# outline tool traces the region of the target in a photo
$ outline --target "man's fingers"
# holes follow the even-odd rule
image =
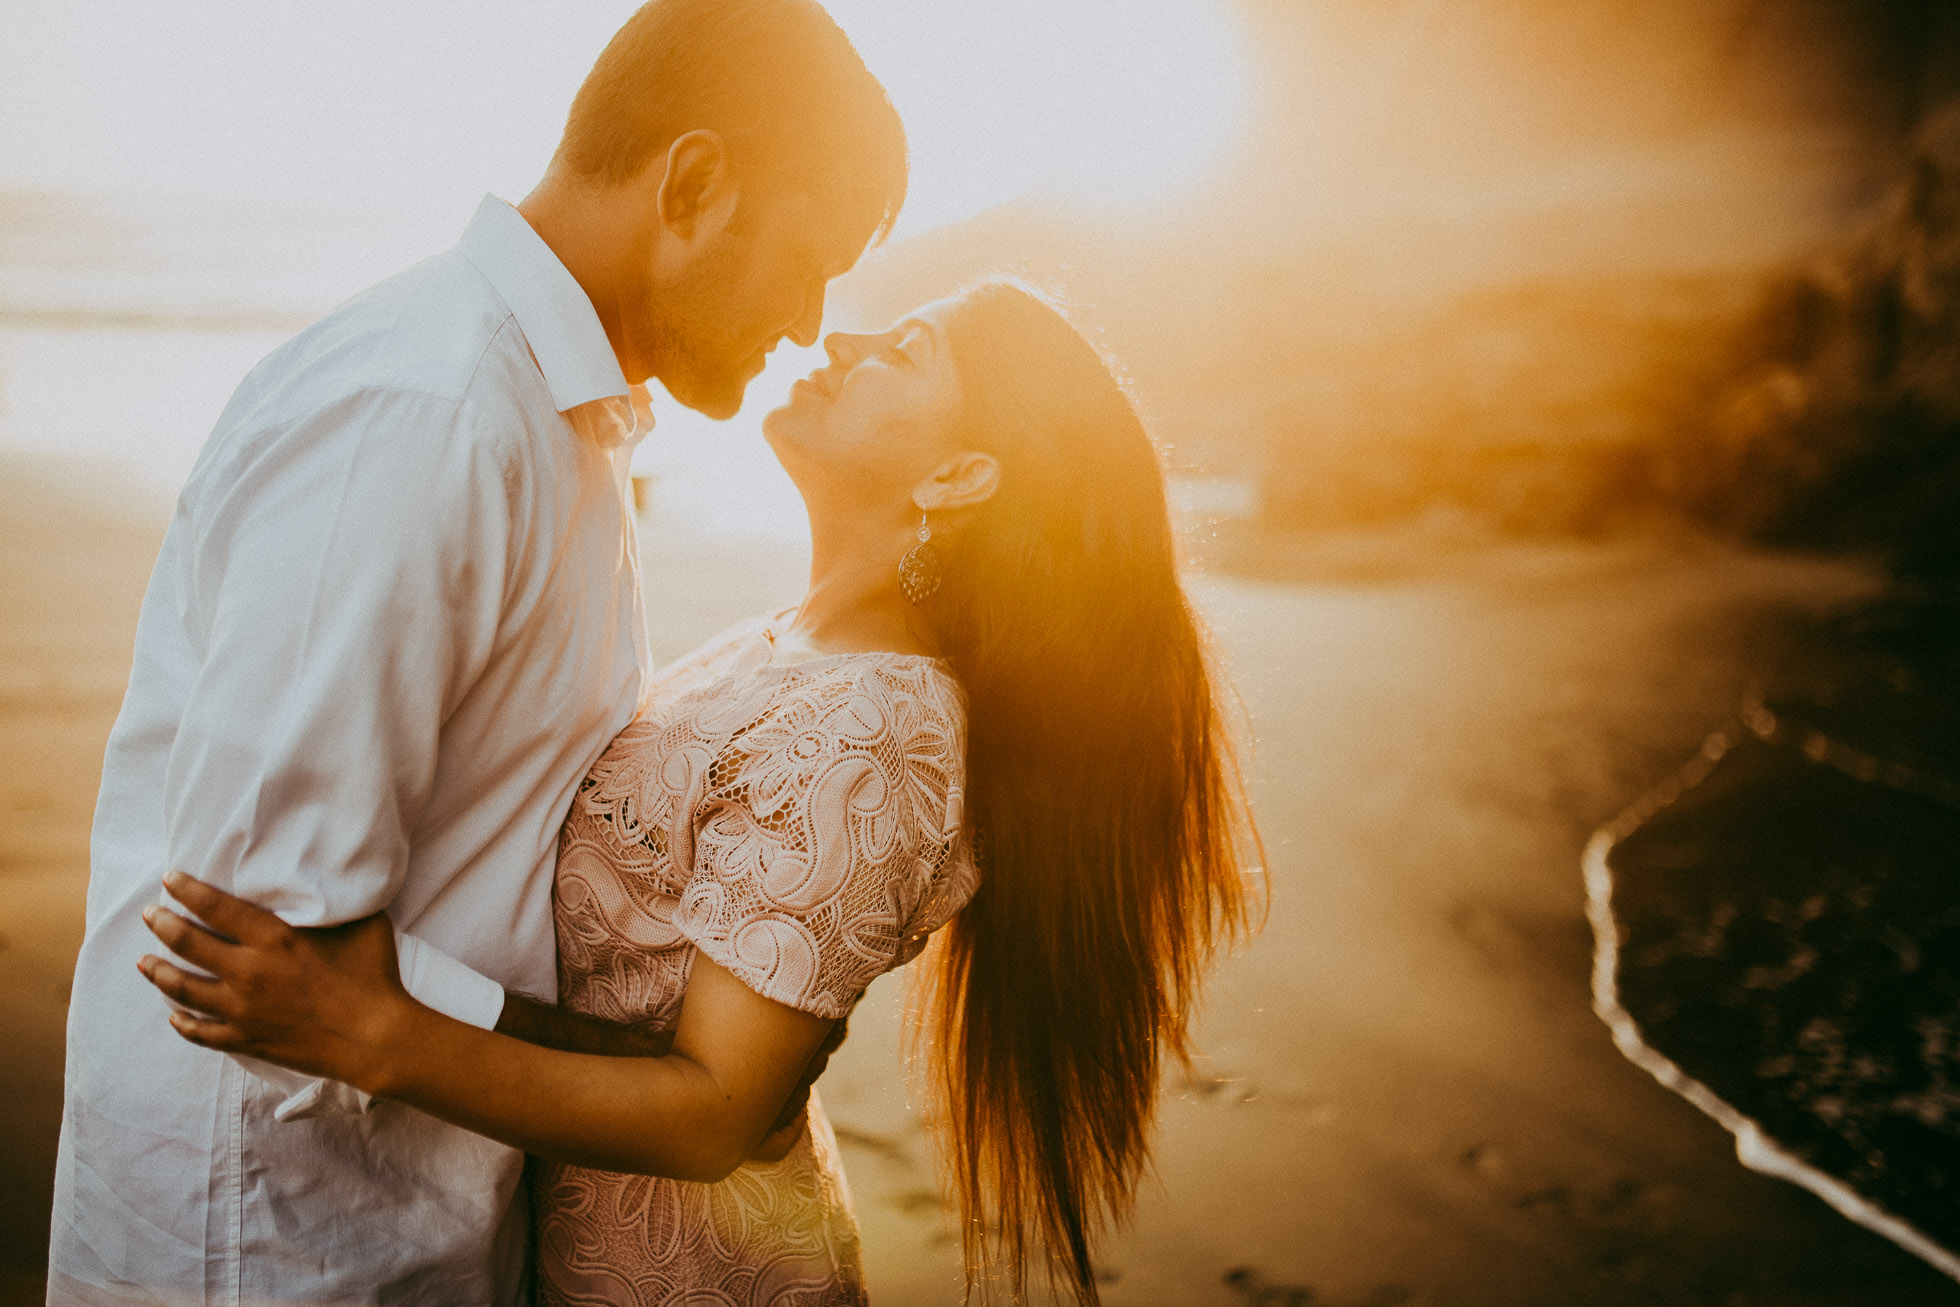
[[[177,1003],[220,1018],[233,1015],[232,994],[222,982],[191,974],[159,958],[147,956],[139,961],[139,969],[154,986]]]
[[[150,906],[143,911],[143,920],[152,933],[177,956],[192,964],[222,976],[227,974],[228,966],[235,958],[237,946],[220,936],[177,914],[159,906]]]
[[[803,1115],[808,1103],[812,1087],[826,1069],[831,1055],[842,1043],[847,1022],[839,1019],[812,1057],[771,1128],[772,1135],[787,1128]]]
[[[826,1069],[831,1056],[843,1043],[847,1030],[848,1018],[836,1020],[830,1032],[812,1057],[803,1074],[800,1086],[802,1096],[806,1098],[809,1087],[817,1081]]]
[[[172,1012],[169,1022],[179,1035],[189,1042],[219,1051],[238,1051],[247,1047],[248,1042],[237,1029],[220,1020],[195,1014]]]
[[[180,872],[174,871],[164,876],[164,885],[171,895],[188,908],[216,932],[242,942],[270,942],[289,929],[277,916],[241,899]]]
[[[664,1057],[672,1052],[673,1035],[671,1030],[651,1030],[639,1027],[628,1026],[620,1028],[619,1036],[623,1052],[630,1051],[633,1055],[647,1057]]]
[[[751,1160],[767,1163],[778,1162],[788,1155],[802,1135],[806,1126],[804,1114],[799,1110],[795,1115],[773,1126],[751,1155]]]
[[[812,1081],[806,1080],[793,1091],[770,1127],[771,1136],[787,1128],[803,1116],[808,1104]]]

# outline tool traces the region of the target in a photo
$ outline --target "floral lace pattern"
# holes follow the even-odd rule
[[[963,827],[964,711],[957,686],[936,661],[895,654],[846,654],[776,665],[760,623],[746,624],[661,673],[644,708],[589,773],[561,836],[555,899],[562,1004],[610,1019],[672,1026],[698,950],[764,996],[822,1017],[845,1017],[873,978],[917,955],[928,935],[970,898],[977,877]],[[781,1162],[748,1165],[713,1186],[542,1163],[533,1174],[541,1303],[587,1306],[692,1302],[799,1305],[863,1302],[856,1228],[832,1133],[813,1092],[808,1132]]]

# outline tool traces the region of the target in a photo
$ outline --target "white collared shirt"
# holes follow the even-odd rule
[[[472,1304],[511,1300],[525,1247],[517,1152],[393,1103],[353,1104],[347,1091],[245,1064],[179,1040],[135,961],[158,947],[139,919],[171,867],[240,893],[297,925],[334,924],[387,908],[399,929],[405,979],[423,1002],[484,1027],[495,1024],[506,988],[549,998],[556,992],[551,896],[556,835],[581,778],[638,705],[649,669],[626,463],[643,423],[593,307],[570,274],[512,206],[487,196],[457,247],[365,292],[271,354],[240,384],[184,488],[141,609],[129,689],[108,746],[93,832],[86,933],[73,988],[51,1255],[50,1302]]]

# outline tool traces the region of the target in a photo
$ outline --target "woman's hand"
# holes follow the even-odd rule
[[[667,1056],[560,1052],[452,1019],[416,1003],[399,982],[392,925],[380,914],[333,928],[292,929],[269,912],[175,872],[164,885],[204,926],[159,906],[146,911],[145,921],[186,966],[146,956],[139,968],[167,996],[193,1011],[172,1014],[172,1025],[189,1042],[333,1078],[521,1149],[576,1165],[710,1183],[722,1180],[760,1148],[762,1158],[785,1156],[804,1132],[807,1087],[842,1034],[839,1024],[764,997],[704,955],[697,955]]]
[[[171,895],[205,922],[203,927],[161,906],[146,908],[143,919],[160,941],[185,962],[212,974],[203,978],[154,955],[141,958],[138,969],[164,994],[192,1012],[173,1012],[170,1023],[184,1039],[208,1048],[251,1056],[371,1091],[390,1036],[415,1005],[400,981],[391,922],[383,912],[336,927],[295,929],[268,911],[175,871],[164,882]]]

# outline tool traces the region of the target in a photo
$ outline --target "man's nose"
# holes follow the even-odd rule
[[[786,334],[797,346],[808,347],[817,342],[820,332],[826,296],[825,284],[821,283],[806,297],[802,312]]]

